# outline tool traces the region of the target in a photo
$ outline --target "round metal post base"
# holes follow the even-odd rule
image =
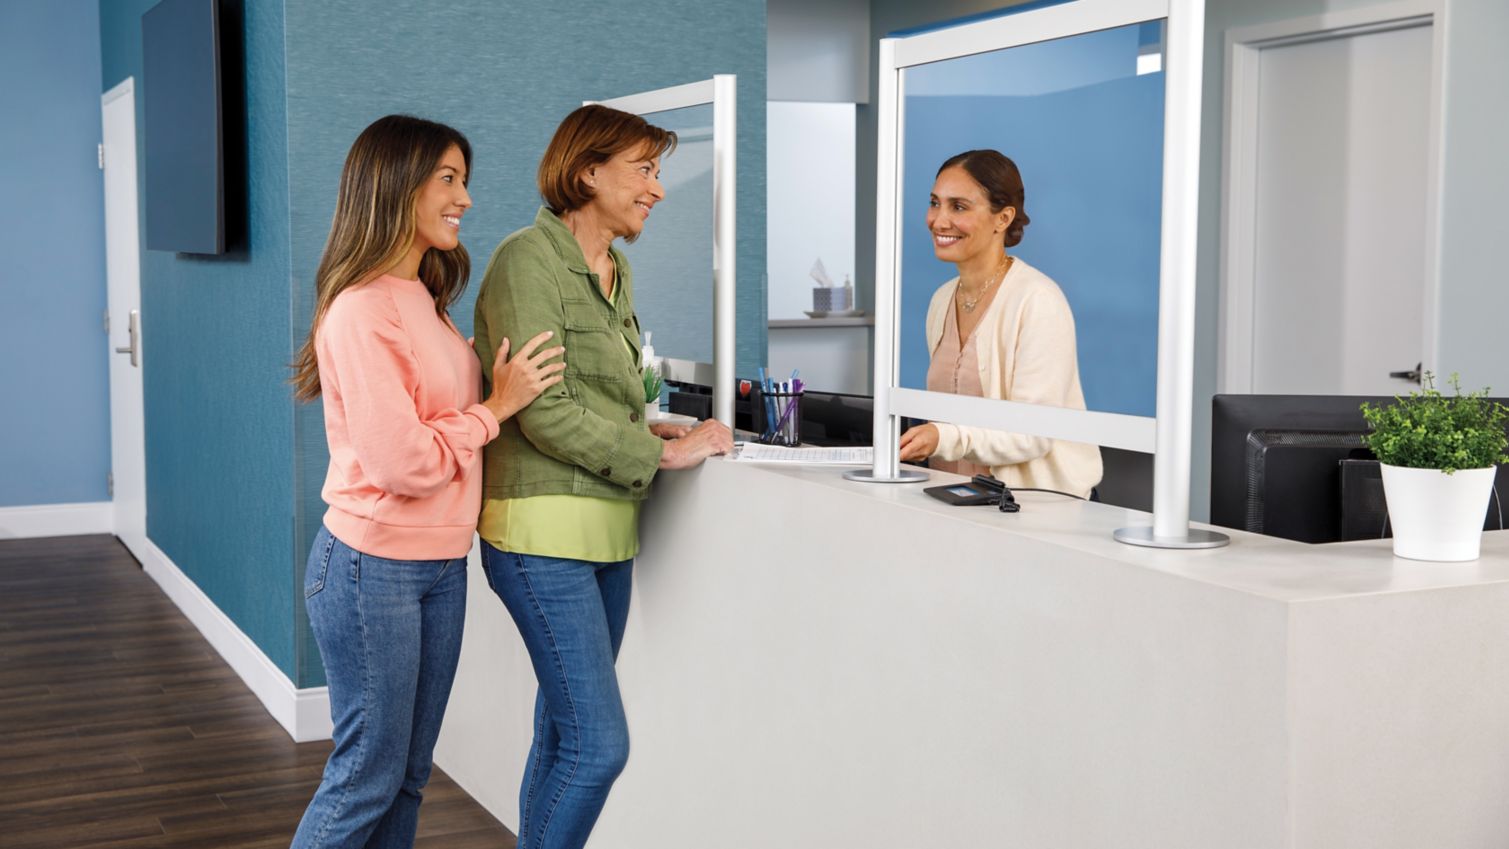
[[[1120,528],[1113,533],[1116,541],[1127,544],[1146,547],[1170,549],[1206,549],[1222,547],[1229,544],[1230,536],[1216,531],[1190,528],[1183,537],[1155,537],[1151,526]]]
[[[913,483],[927,481],[930,477],[927,472],[915,470],[900,469],[895,477],[878,477],[872,468],[845,471],[842,476],[846,479],[860,482],[875,483]]]

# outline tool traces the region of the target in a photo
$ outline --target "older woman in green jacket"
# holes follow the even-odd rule
[[[486,362],[503,339],[525,339],[550,330],[566,345],[566,377],[505,423],[484,457],[484,505],[479,525],[486,576],[518,625],[538,679],[535,731],[520,793],[519,849],[583,847],[628,753],[627,725],[613,665],[622,638],[629,604],[632,564],[638,551],[637,512],[658,470],[689,468],[733,448],[730,431],[714,420],[691,429],[649,425],[644,419],[641,354],[630,267],[613,241],[636,238],[664,192],[658,178],[661,156],[675,146],[675,135],[631,114],[595,105],[576,110],[561,123],[541,162],[537,181],[545,204],[532,225],[507,237],[493,253],[476,306],[476,348]]]

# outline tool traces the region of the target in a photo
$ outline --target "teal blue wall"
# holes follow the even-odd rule
[[[295,328],[306,329],[312,304],[312,279],[332,215],[340,169],[349,144],[366,124],[387,113],[407,112],[454,125],[469,137],[475,152],[470,190],[476,206],[467,214],[461,236],[475,263],[472,285],[451,314],[464,331],[470,332],[474,299],[486,259],[502,236],[530,223],[539,203],[533,180],[538,160],[559,120],[586,98],[610,97],[732,73],[739,76],[738,333],[740,362],[751,367],[764,362],[766,301],[764,281],[765,3],[748,0],[647,0],[629,5],[600,0],[525,4],[467,0],[439,4],[394,0],[375,13],[371,3],[352,0],[287,0],[288,131]],[[319,495],[328,462],[319,405],[300,407],[296,421],[298,544],[308,545],[324,511]],[[319,680],[317,651],[307,640],[299,648],[299,684],[304,687]]]
[[[0,3],[0,98],[0,254],[0,386],[0,507],[107,501],[106,476],[110,469],[107,345],[101,322],[106,305],[102,182],[94,148],[101,137],[100,64],[96,34],[98,12],[94,0],[60,0],[44,3]]]
[[[240,2],[222,3],[224,28],[244,34],[244,62],[229,53],[223,71],[226,77],[228,217],[247,221],[222,256],[189,256],[141,249],[148,536],[286,673],[295,678],[294,589],[293,480],[293,407],[285,381],[291,346],[286,111],[283,53],[283,4],[253,0],[243,10]],[[143,94],[140,18],[157,0],[100,0],[101,91],[132,75],[137,84],[138,175],[144,150]]]

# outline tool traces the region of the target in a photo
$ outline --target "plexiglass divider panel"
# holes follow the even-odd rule
[[[710,80],[593,102],[634,113],[678,135],[677,149],[661,160],[661,180],[667,194],[653,209],[645,230],[635,242],[621,246],[633,269],[635,306],[642,330],[652,333],[655,351],[663,360],[663,375],[670,380],[710,385],[713,391],[713,417],[733,427],[735,336],[735,112],[736,76],[719,74]]]
[[[906,477],[895,457],[902,416],[969,428],[1156,453],[1154,528],[1133,543],[1178,546],[1207,543],[1189,535],[1188,514],[1195,222],[1203,0],[1082,0],[896,39],[881,40],[878,111],[875,464],[865,479],[892,481]],[[1019,169],[1023,198],[1010,203],[1029,221],[1018,242],[981,229],[987,192],[976,175],[941,167],[953,155],[973,150],[1000,151]],[[974,383],[966,355],[982,358],[981,374],[1003,374],[1004,393]],[[962,272],[977,285],[975,302],[957,286]]]

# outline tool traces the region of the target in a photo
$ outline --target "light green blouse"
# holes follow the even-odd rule
[[[622,561],[637,556],[639,545],[637,530],[640,502],[600,497],[562,494],[487,500],[482,511],[478,528],[481,538],[502,551],[548,557],[566,558],[602,563]]]

